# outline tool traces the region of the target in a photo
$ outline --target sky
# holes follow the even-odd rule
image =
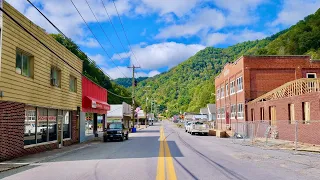
[[[314,13],[320,6],[320,0],[113,0],[87,0],[73,0],[74,6],[70,0],[31,0],[63,33],[74,41],[99,67],[113,79],[124,77],[132,77],[132,70],[127,66],[140,66],[136,71],[136,77],[146,76],[151,77],[166,71],[182,62],[199,51],[209,46],[218,47],[227,47],[234,44],[250,40],[262,39],[289,27],[310,14]],[[46,21],[26,0],[6,0],[15,8],[36,24],[43,28],[49,33],[57,33],[53,26]],[[83,21],[76,9],[77,8],[86,22]]]

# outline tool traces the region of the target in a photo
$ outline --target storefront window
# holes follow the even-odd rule
[[[52,141],[57,140],[57,110],[53,109],[49,109],[48,114],[48,125],[49,137],[49,141]]]
[[[45,108],[38,108],[37,111],[38,115],[37,124],[37,143],[47,142],[48,140],[48,110]]]
[[[25,115],[24,132],[24,145],[27,145],[36,144],[35,131],[36,133],[36,109],[33,107],[26,107],[25,111]]]
[[[71,120],[71,113],[68,111],[64,111],[64,120],[63,125],[64,123],[63,130],[63,139],[70,138],[71,138],[70,134],[71,122],[70,124]]]

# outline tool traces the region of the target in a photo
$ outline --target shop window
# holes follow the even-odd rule
[[[239,119],[243,119],[244,117],[244,115],[243,104],[238,104],[237,107],[238,105],[237,118]]]
[[[61,70],[54,66],[52,66],[51,69],[51,84],[52,86],[61,87]]]
[[[303,108],[302,106],[303,110],[303,123],[305,124],[309,124],[310,122],[310,102],[303,102],[302,104]]]
[[[19,49],[17,49],[16,52],[16,73],[20,74],[27,77],[33,77],[33,56],[30,55],[30,54],[23,51]]]
[[[53,141],[57,140],[57,110],[55,109],[49,109],[48,112],[48,127],[49,137],[49,141]]]
[[[230,84],[230,95],[236,94],[235,93],[235,81],[232,81]]]
[[[35,136],[36,132],[36,109],[33,107],[29,107],[29,106],[25,108],[25,114],[24,131],[24,145],[27,145],[36,144],[36,140]]]
[[[239,92],[243,90],[243,79],[244,78],[241,77],[237,78],[236,82],[237,80],[237,92]]]
[[[38,116],[37,121],[37,143],[47,142],[49,140],[48,137],[48,110],[45,108],[37,108],[37,112]]]
[[[71,92],[75,92],[78,90],[76,89],[77,83],[77,79],[73,76],[71,74],[69,84],[69,89]]]

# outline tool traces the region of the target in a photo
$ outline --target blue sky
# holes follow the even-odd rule
[[[81,18],[72,4],[70,0],[31,0],[37,7],[69,37],[73,39],[100,67],[114,79],[125,76],[130,77],[132,71],[126,67],[130,65],[141,66],[136,75],[141,76],[154,76],[175,66],[202,49],[209,46],[220,47],[226,47],[241,42],[250,40],[261,39],[291,26],[306,16],[315,12],[320,6],[320,0],[114,0],[131,46],[129,45],[119,19],[112,0],[76,0],[72,0],[103,47],[101,47]],[[50,33],[57,33],[55,29],[32,7],[24,0],[6,0],[13,6],[35,23]],[[100,23],[103,31],[90,10],[88,4],[89,4]],[[110,23],[107,13],[108,13],[115,28]]]

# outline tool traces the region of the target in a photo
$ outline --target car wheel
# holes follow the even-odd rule
[[[187,132],[187,130],[184,131]]]
[[[193,131],[192,133],[191,131],[191,135],[194,135]]]
[[[123,134],[122,137],[121,136],[120,141],[124,141],[125,138]]]
[[[103,139],[104,142],[107,142],[108,141],[107,137],[104,136]]]

